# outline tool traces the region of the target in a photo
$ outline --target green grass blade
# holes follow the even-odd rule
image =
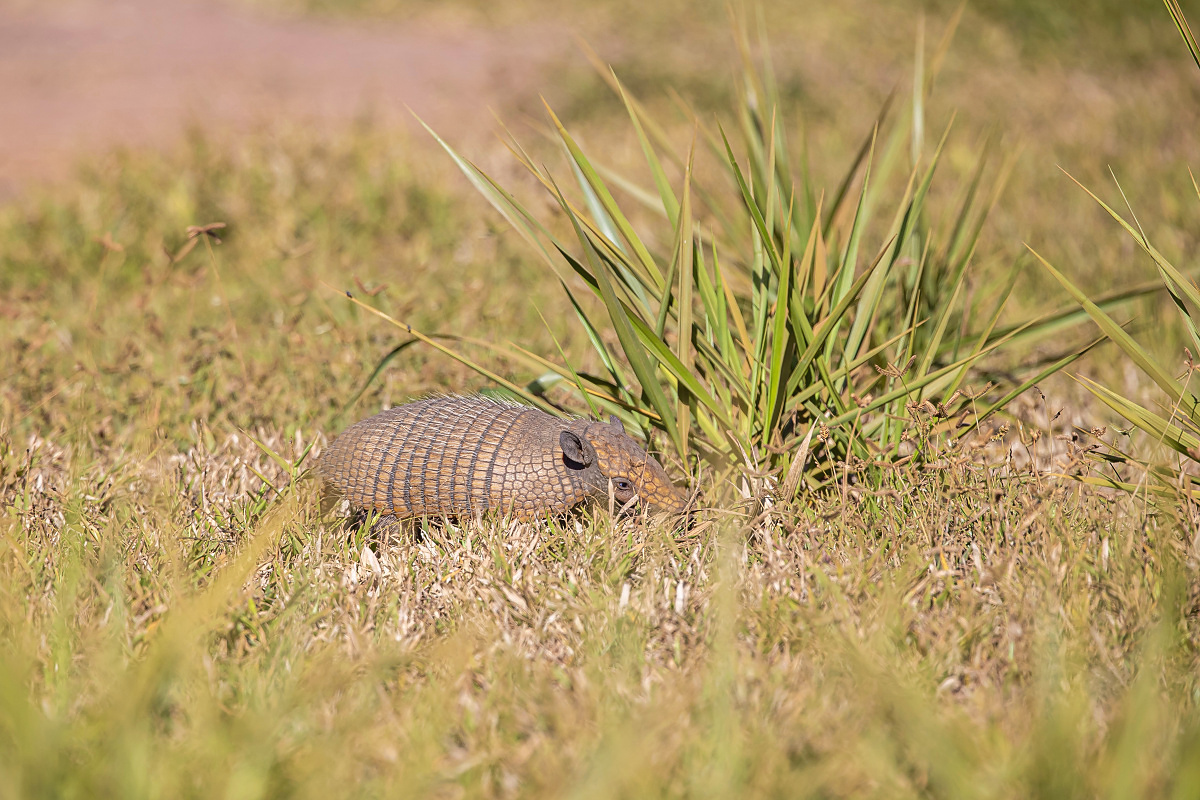
[[[484,173],[460,155],[451,147],[423,120],[417,117],[418,121],[447,153],[469,181],[534,250],[557,272],[558,265],[547,250],[539,237],[538,232],[530,223],[534,219],[510,194],[503,190]],[[540,232],[546,232],[539,225]]]
[[[651,175],[662,202],[662,207],[673,225],[677,225],[680,204],[674,193],[661,163],[642,125],[641,116],[630,99],[624,87],[613,72],[612,80],[625,106],[647,163],[651,171]]]
[[[1196,64],[1200,68],[1200,47],[1187,21],[1177,0],[1164,0],[1168,10],[1177,28]]]
[[[574,164],[578,166],[586,181],[594,192],[600,204],[616,226],[625,242],[630,247],[645,271],[653,281],[655,287],[659,292],[663,291],[663,276],[652,256],[634,230],[631,224],[621,211],[615,200],[582,151],[547,104],[546,109],[563,142],[567,147]]]
[[[640,383],[643,392],[653,408],[658,414],[664,428],[681,457],[686,450],[680,438],[674,414],[650,363],[641,340],[634,330],[631,317],[617,295],[608,273],[594,247],[590,238],[585,233],[577,217],[566,202],[560,199],[561,206],[571,222],[584,252],[584,257],[599,287],[601,298],[608,312],[623,351]]]
[[[580,395],[587,404],[591,413],[595,418],[600,418],[600,412],[593,400],[591,394],[584,385],[581,377],[567,358],[557,337],[540,309],[535,309],[544,326],[551,337],[561,360],[570,375],[571,379]],[[556,374],[562,375],[562,371],[555,369]],[[523,348],[518,348],[525,352]],[[552,370],[554,365],[550,365]]]
[[[854,273],[856,268],[861,237],[868,218],[868,198],[870,193],[872,164],[874,153],[874,140],[865,165],[863,181],[853,219],[851,223],[847,244],[839,266],[839,271],[832,283],[831,303],[836,309],[854,284]],[[842,315],[838,315],[834,328],[827,340],[825,357],[831,360],[837,331],[843,323]],[[851,357],[855,354],[852,350],[847,352]],[[870,274],[875,276],[875,270],[871,269]]]
[[[338,290],[324,283],[329,289],[345,296],[355,305],[380,318],[399,329],[404,331],[481,375],[514,393],[530,404],[557,416],[559,412],[543,400],[525,389],[478,364],[464,355],[440,343],[434,338],[421,332],[410,325],[402,322],[354,297],[351,293]]]
[[[987,323],[975,338],[975,342],[971,349],[971,353],[976,353],[986,346],[1015,287],[1019,272],[1015,268],[1011,271],[1004,288],[1000,293]],[[969,365],[965,365],[947,389],[948,394],[952,394],[963,384],[969,373]]]
[[[989,335],[989,340],[1010,339],[1015,342],[1044,340],[1060,334],[1064,331],[1076,326],[1090,318],[1087,312],[1075,302],[1060,309],[1021,323],[1000,328]],[[1129,288],[1106,293],[1096,298],[1093,302],[1102,310],[1109,312],[1119,308],[1133,301],[1161,292],[1164,288],[1161,280],[1158,279],[1137,284]]]
[[[1189,413],[1194,413],[1196,402],[1194,396],[1181,385],[1154,360],[1124,329],[1087,297],[1068,279],[1035,251],[1030,248],[1030,252],[1040,261],[1043,266],[1087,312],[1104,333],[1111,339],[1171,398],[1172,402],[1179,402],[1186,397],[1185,406],[1189,409]]]
[[[786,251],[790,246],[790,237],[785,243],[785,252],[783,263],[789,265],[781,272],[778,286],[772,331],[770,368],[766,376],[767,384],[766,415],[763,428],[765,435],[769,437],[781,415],[783,403],[782,391],[786,386],[789,376],[784,367],[784,358],[789,346],[789,313],[791,294],[791,282],[793,271],[790,267],[790,254]],[[788,214],[790,220],[791,214],[790,200]]]
[[[584,328],[589,340],[611,377],[614,384],[626,393],[626,399],[632,401],[632,396],[624,389],[629,383],[620,367],[612,356],[602,338],[598,329],[583,309],[574,295],[564,284],[563,288],[567,295],[577,316]]]
[[[355,407],[358,402],[377,378],[381,375],[388,364],[410,346],[417,344],[420,340],[412,339],[398,345],[388,352],[376,365],[369,376],[362,384],[356,393],[342,407],[334,419],[337,421],[343,419],[350,410]]]
[[[677,243],[678,263],[672,265],[679,276],[679,297],[677,347],[681,368],[680,375],[693,375],[694,353],[692,349],[693,325],[693,297],[695,264],[694,259],[696,244],[693,238],[693,224],[690,191],[695,145],[693,140],[684,179],[679,217],[680,221],[680,234]],[[676,411],[680,432],[680,438],[686,447],[690,437],[690,397],[688,392],[680,391]],[[712,407],[717,402],[710,397]],[[686,451],[680,455],[686,460]]]
[[[865,138],[833,198],[823,225],[823,234],[827,240],[832,236],[834,222],[841,216],[843,204],[849,199],[850,190],[858,173],[869,161],[874,150],[877,134],[883,127],[896,95],[892,92],[885,100],[870,132]]]
[[[1150,244],[1141,230],[1131,225],[1118,213],[1089,189],[1068,173],[1063,172],[1082,189],[1128,232],[1151,257],[1162,274],[1165,281],[1178,287],[1196,307],[1200,307],[1200,290],[1194,281],[1175,267],[1155,248]]]
[[[1088,345],[1077,352],[1068,355],[1052,363],[1034,375],[1021,382],[998,400],[986,406],[982,412],[977,412],[972,423],[957,434],[959,438],[968,434],[976,429],[993,414],[1007,406],[1013,400],[1034,386],[1042,382],[1047,378],[1065,369],[1105,340],[1103,337],[1094,340]]]
[[[1194,460],[1200,452],[1200,438],[1184,430],[1178,425],[1150,410],[1085,377],[1079,377],[1082,384],[1099,399],[1138,428],[1152,435],[1157,441]]]
[[[700,382],[693,371],[686,366],[664,341],[655,335],[653,330],[644,322],[634,317],[629,317],[628,321],[639,336],[644,348],[662,364],[669,375],[685,387],[707,408],[713,413],[723,425],[732,427],[732,422],[728,415],[728,410],[714,398],[707,388]]]
[[[964,285],[964,275],[960,273],[949,299],[941,307],[936,324],[918,367],[918,372],[923,373],[928,371],[941,347],[942,341],[953,312],[956,307]]]
[[[848,310],[871,277],[883,262],[881,249],[880,255],[850,286],[836,306],[825,316],[814,330],[812,339],[798,361],[797,369],[803,372],[807,370],[821,348],[831,341],[832,336],[844,320]]]

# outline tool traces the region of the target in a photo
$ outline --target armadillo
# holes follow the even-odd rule
[[[473,516],[493,510],[525,520],[563,513],[589,500],[609,497],[610,488],[617,503],[622,506],[635,499],[659,511],[682,512],[687,508],[685,493],[673,485],[661,465],[630,436],[615,416],[607,423],[561,419],[532,407],[475,396],[432,397],[393,408],[352,425],[336,438],[318,461],[317,473],[353,506],[396,518]]]

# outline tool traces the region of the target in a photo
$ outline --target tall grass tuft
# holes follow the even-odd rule
[[[763,35],[751,39],[742,20],[735,20],[742,57],[738,101],[730,120],[709,122],[690,114],[696,131],[690,146],[680,150],[611,71],[600,71],[622,101],[644,158],[648,187],[593,160],[549,106],[550,135],[563,154],[570,180],[561,179],[510,136],[511,151],[553,200],[558,215],[547,220],[438,137],[460,169],[556,275],[592,345],[591,368],[533,353],[515,344],[479,343],[515,359],[541,377],[523,387],[501,380],[507,390],[534,404],[549,406],[552,386],[567,396],[554,402],[619,417],[649,434],[660,432],[670,453],[683,464],[715,467],[718,483],[748,496],[772,493],[789,501],[803,485],[813,490],[837,481],[839,464],[929,460],[1032,384],[1076,359],[1079,351],[1024,373],[1005,394],[969,385],[980,359],[1017,339],[1044,334],[1064,323],[1061,315],[1003,329],[997,325],[1013,282],[976,305],[968,302],[972,256],[989,211],[998,200],[1013,160],[994,165],[993,149],[986,147],[952,208],[934,208],[929,198],[952,127],[926,142],[926,101],[956,25],[956,16],[929,59],[919,36],[911,100],[896,111],[888,100],[836,190],[827,196],[811,177],[807,153],[788,121]],[[470,363],[446,344],[435,346]]]

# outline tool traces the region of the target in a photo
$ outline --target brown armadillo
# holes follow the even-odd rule
[[[525,519],[562,513],[590,499],[608,498],[610,481],[616,502],[622,506],[634,498],[659,511],[683,512],[687,506],[685,494],[672,484],[660,464],[627,434],[615,416],[606,424],[582,419],[562,420],[535,408],[473,396],[434,397],[393,408],[350,426],[323,453],[316,468],[321,477],[354,506],[399,518],[472,516],[493,510]]]

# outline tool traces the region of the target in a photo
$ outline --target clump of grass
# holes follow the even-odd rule
[[[608,79],[623,101],[651,178],[650,189],[593,161],[551,110],[552,133],[578,186],[574,193],[513,140],[514,155],[549,193],[566,226],[546,220],[443,142],[461,170],[555,273],[592,347],[594,369],[538,355],[516,345],[490,347],[542,374],[533,384],[505,387],[530,402],[547,405],[552,387],[562,390],[557,402],[626,417],[628,424],[661,432],[671,452],[683,465],[700,461],[717,470],[716,485],[759,496],[766,490],[789,501],[800,487],[831,487],[848,462],[933,461],[1021,392],[1081,356],[1081,349],[1021,374],[1007,392],[989,392],[972,367],[1016,339],[1045,337],[1064,323],[1062,315],[998,329],[1012,282],[987,299],[968,301],[970,264],[989,209],[998,201],[1010,163],[991,169],[988,151],[981,155],[954,209],[927,205],[949,128],[928,153],[925,140],[925,102],[958,20],[954,20],[927,64],[920,41],[911,103],[895,124],[886,106],[836,191],[828,197],[808,177],[807,156],[788,139],[767,47],[759,42],[760,61],[743,33],[741,84],[733,120],[740,139],[736,149],[724,124],[695,121],[696,138],[687,152],[676,152],[660,127],[610,73]],[[711,170],[697,169],[697,145],[708,148]]]

